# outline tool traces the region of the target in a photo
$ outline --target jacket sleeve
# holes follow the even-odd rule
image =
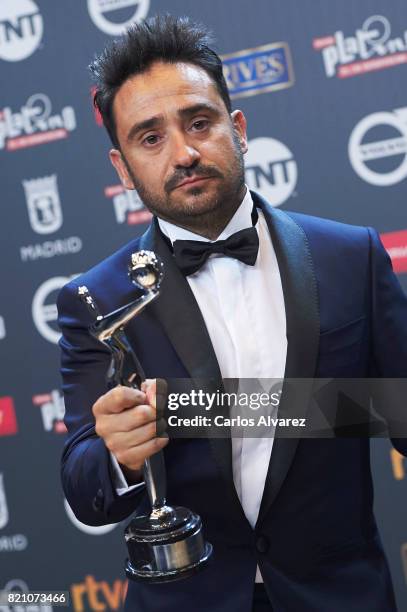
[[[77,286],[73,280],[62,289],[58,297],[58,320],[62,335],[60,340],[62,385],[65,401],[65,422],[68,432],[68,437],[63,452],[61,463],[62,484],[68,502],[78,519],[85,524],[97,526],[121,521],[134,512],[146,495],[145,486],[120,496],[115,492],[110,454],[103,441],[96,433],[92,407],[96,400],[108,390],[107,381],[107,374],[110,363],[110,351],[89,333],[88,328],[92,321],[89,313],[77,296]]]
[[[407,380],[407,297],[393,271],[390,258],[383,245],[376,230],[369,228],[371,251],[372,323],[372,376],[376,377],[375,386],[389,424],[394,447],[401,453],[407,456],[407,406],[405,393]]]

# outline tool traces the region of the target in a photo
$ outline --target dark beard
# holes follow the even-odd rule
[[[157,197],[136,177],[123,154],[122,156],[139,197],[148,210],[158,217],[199,234],[210,237],[219,235],[238,208],[245,194],[244,171],[244,162],[239,140],[237,134],[233,132],[234,157],[230,168],[225,176],[219,169],[213,166],[204,166],[198,162],[188,167],[177,169],[164,186],[165,197]],[[182,206],[173,207],[171,200],[171,193],[178,184],[190,176],[211,177],[219,180],[219,187],[215,196],[206,204],[204,212],[195,205],[194,199],[203,193],[202,187],[198,186],[190,188],[190,200]]]

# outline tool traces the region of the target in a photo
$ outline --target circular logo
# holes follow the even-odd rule
[[[77,519],[72,510],[66,499],[64,499],[64,506],[67,514],[73,525],[83,532],[90,535],[103,535],[111,531],[116,528],[118,524],[110,524],[99,526],[89,526],[83,523]]]
[[[375,186],[388,186],[393,185],[407,178],[407,109],[400,109],[395,112],[379,112],[369,115],[361,120],[354,128],[349,139],[348,152],[351,164],[355,172],[365,181]],[[389,171],[381,172],[370,166],[368,162],[377,164],[377,160],[390,158],[396,156],[401,157],[400,165]],[[365,140],[370,130],[384,126],[391,129],[391,136],[386,139],[373,141]],[[398,136],[393,136],[395,130]]]
[[[57,344],[61,335],[57,325],[57,315],[56,296],[60,289],[74,277],[65,277],[59,276],[47,280],[38,288],[34,296],[32,304],[32,314],[35,325],[39,333],[47,340],[52,343]]]
[[[276,139],[265,137],[257,138],[249,142],[249,148],[245,158],[245,174],[246,182],[250,188],[259,191],[274,206],[278,206],[285,202],[294,191],[297,181],[297,165],[291,152],[286,145]]]
[[[128,27],[133,24],[140,21],[146,17],[149,9],[150,0],[87,0],[89,15],[96,26],[102,31],[110,35],[116,36],[123,34]]]
[[[0,58],[7,61],[19,61],[27,58],[36,50],[41,41],[43,33],[43,20],[38,8],[33,0],[2,0],[0,4]]]

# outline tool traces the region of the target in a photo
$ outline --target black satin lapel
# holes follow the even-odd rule
[[[287,335],[287,357],[284,378],[304,378],[312,379],[315,375],[317,361],[319,337],[319,305],[317,285],[307,238],[303,230],[284,212],[273,208],[257,194],[252,192],[254,202],[264,213],[273,243],[281,276],[286,313]],[[258,524],[263,520],[270,506],[275,499],[284,481],[295,455],[299,439],[278,437],[279,433],[277,429],[272,452],[259,513]],[[284,385],[279,407],[279,416],[283,416],[286,410],[291,416],[302,417],[306,414],[312,390],[312,380],[301,385],[301,402],[298,401],[298,395],[291,385]],[[289,410],[295,404],[295,415]]]
[[[142,238],[140,244],[141,248],[154,251],[161,259],[164,265],[164,274],[159,297],[147,307],[157,317],[174,347],[180,359],[193,379],[221,379],[221,374],[205,323],[192,291],[187,281],[177,267],[169,248],[163,239],[154,221],[150,229]]]
[[[208,392],[215,392],[223,389],[222,377],[214,350],[202,315],[189,284],[174,262],[172,253],[163,239],[155,221],[148,232],[144,234],[140,243],[140,248],[153,251],[162,259],[164,266],[164,278],[162,283],[159,297],[148,306],[149,310],[159,321],[183,364],[197,386]],[[216,438],[208,431],[208,441],[212,452],[225,482],[225,492],[228,496],[231,504],[231,515],[238,519],[245,518],[233,482],[232,457],[231,442],[230,438]],[[221,414],[222,408],[212,408],[212,417]]]

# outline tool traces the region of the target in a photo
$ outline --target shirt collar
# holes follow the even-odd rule
[[[253,207],[253,201],[249,190],[246,185],[246,193],[240,205],[227,225],[216,240],[224,240],[236,232],[247,228],[252,227],[252,220],[251,215]],[[192,232],[160,218],[156,218],[163,234],[169,238],[172,244],[176,240],[187,240],[210,241],[207,238]]]

